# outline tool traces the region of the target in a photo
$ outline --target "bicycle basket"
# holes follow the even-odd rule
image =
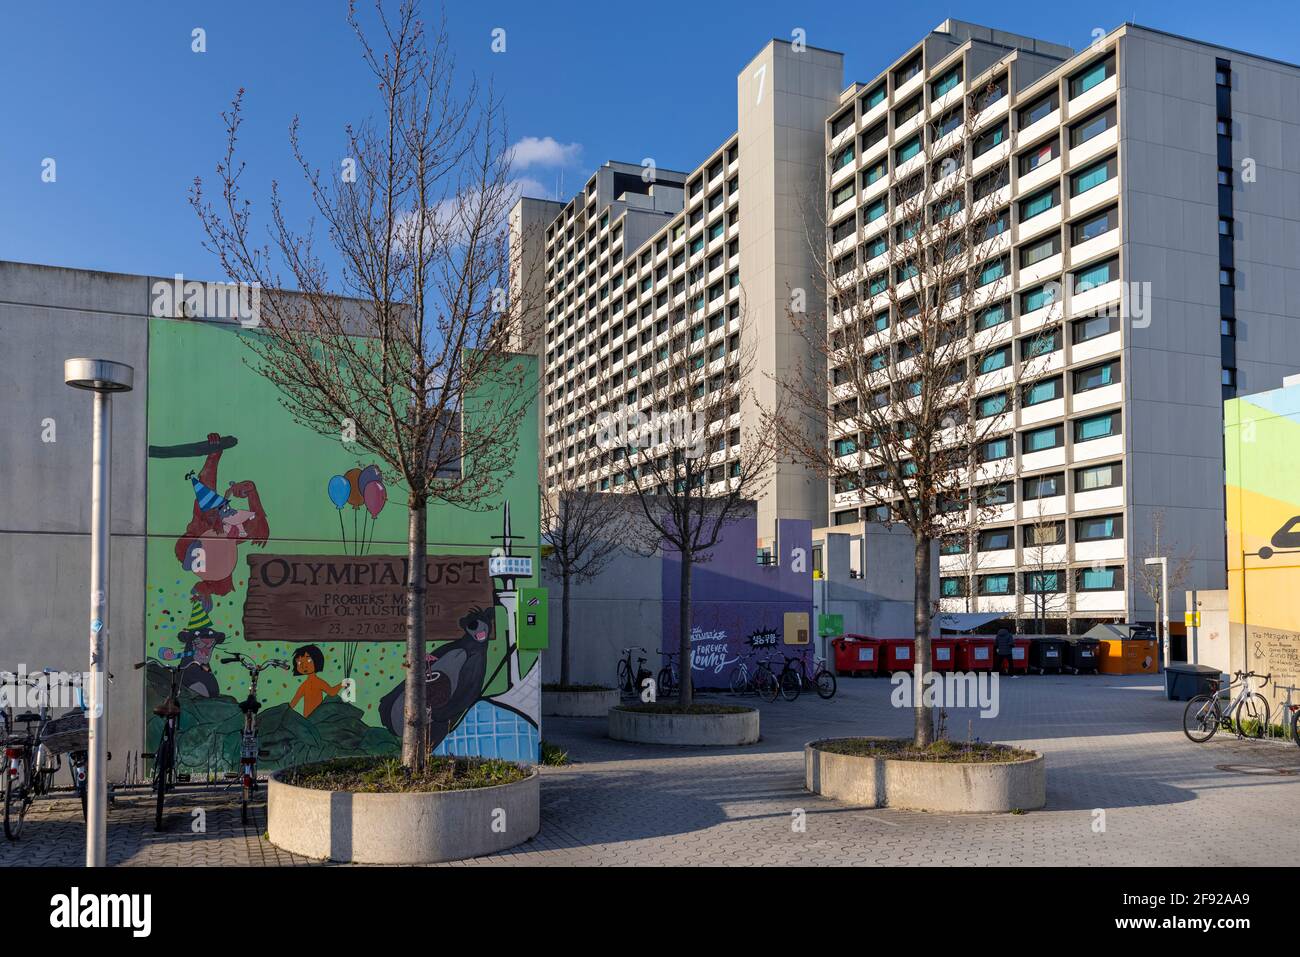
[[[50,752],[57,754],[88,749],[88,722],[85,714],[79,711],[75,711],[60,717],[49,720],[42,730],[41,741]]]

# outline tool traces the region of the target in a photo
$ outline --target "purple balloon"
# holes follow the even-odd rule
[[[381,474],[379,469],[376,465],[371,465],[362,470],[358,478],[358,489],[364,493],[365,488],[373,481],[381,481]]]

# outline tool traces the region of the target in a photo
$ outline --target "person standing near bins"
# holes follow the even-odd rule
[[[995,663],[997,671],[1003,674],[1014,674],[1010,665],[1014,644],[1013,634],[1007,628],[1000,628],[995,637]]]

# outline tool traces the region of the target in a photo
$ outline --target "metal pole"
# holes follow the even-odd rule
[[[109,541],[111,437],[111,400],[108,392],[95,392],[93,403],[92,495],[89,657],[89,746],[87,788],[87,822],[86,867],[104,867],[106,862],[107,770],[106,766],[108,641],[109,631]]]
[[[1161,557],[1161,571],[1162,593],[1161,601],[1164,648],[1163,660],[1166,672],[1170,661],[1170,646],[1168,596],[1167,563],[1167,558]]]

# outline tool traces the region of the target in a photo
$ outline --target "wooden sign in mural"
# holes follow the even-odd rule
[[[405,639],[407,560],[406,556],[250,555],[247,597],[244,606],[244,638],[248,641],[397,641]],[[495,596],[486,556],[440,555],[426,557],[426,632],[430,640],[458,637],[462,631],[457,621],[473,608],[491,608]]]

